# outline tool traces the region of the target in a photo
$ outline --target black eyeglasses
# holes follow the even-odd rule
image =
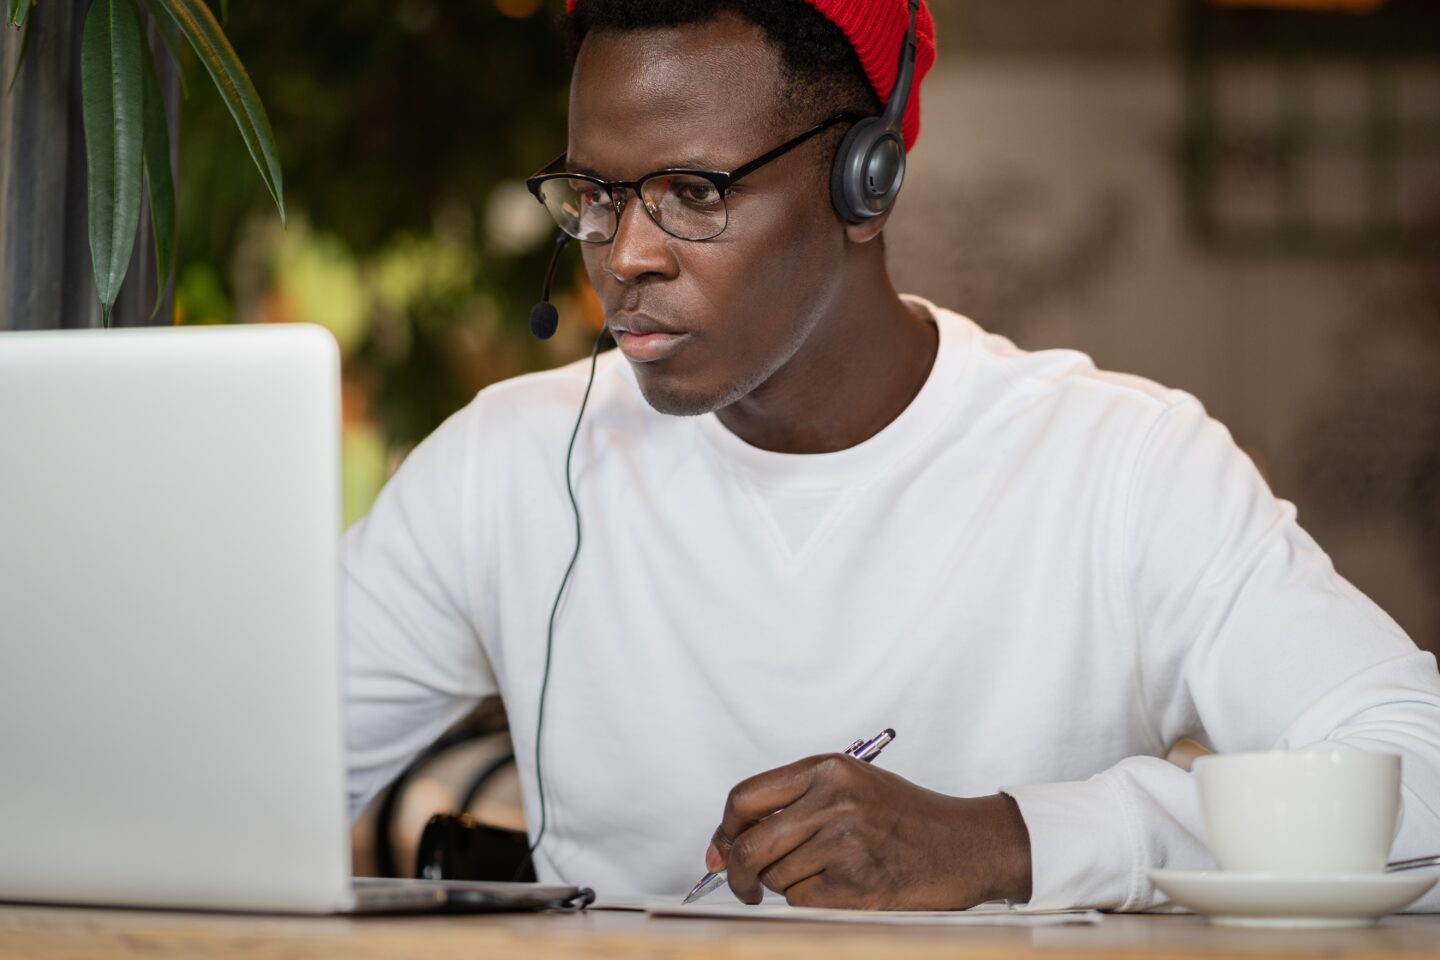
[[[724,197],[735,183],[835,125],[863,120],[862,114],[840,113],[728,173],[688,169],[666,169],[650,173],[632,181],[606,180],[589,175],[556,170],[565,160],[564,153],[526,183],[531,193],[545,206],[561,229],[571,237],[586,242],[603,243],[613,239],[625,207],[627,191],[634,190],[652,221],[668,234],[680,239],[697,241],[712,239],[724,231],[729,220]]]

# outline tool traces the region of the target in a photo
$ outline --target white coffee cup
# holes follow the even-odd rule
[[[1338,750],[1318,752],[1262,752],[1203,756],[1193,764],[1210,851],[1222,870],[1244,872],[1314,873],[1379,872],[1383,869],[1398,829],[1400,802],[1400,756],[1391,754]]]

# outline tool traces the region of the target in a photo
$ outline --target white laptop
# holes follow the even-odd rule
[[[308,325],[0,333],[0,900],[315,913],[431,906],[478,909],[567,904],[579,895],[575,888],[483,883],[352,883],[344,779],[336,588],[336,545],[339,527],[339,352],[327,331]]]

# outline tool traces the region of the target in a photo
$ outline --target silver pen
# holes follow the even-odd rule
[[[856,740],[843,751],[844,755],[868,763],[874,760],[880,753],[896,736],[894,729],[887,728],[873,738]],[[728,869],[707,874],[696,884],[681,903],[688,904],[700,899],[725,883],[728,878]]]

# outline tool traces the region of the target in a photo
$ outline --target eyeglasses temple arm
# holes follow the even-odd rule
[[[857,121],[864,118],[861,114],[846,113],[833,116],[814,127],[802,133],[763,155],[747,163],[730,174],[730,183],[732,184],[751,173],[776,159],[833,126],[840,123]]]

